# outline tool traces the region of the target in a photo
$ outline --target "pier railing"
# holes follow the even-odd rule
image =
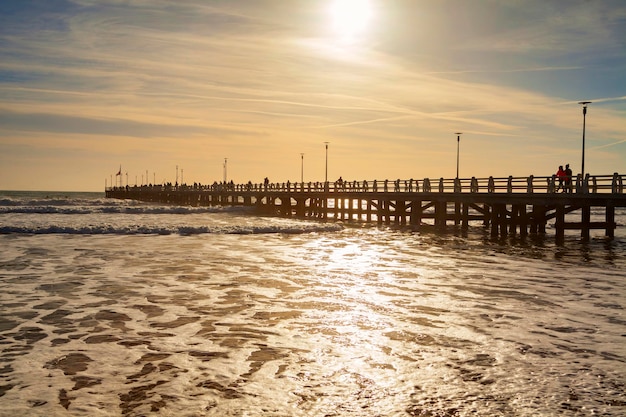
[[[624,185],[626,181],[626,176],[615,173],[611,175],[586,175],[584,180],[580,174],[568,181],[561,182],[555,175],[549,176],[505,177],[434,179],[429,178],[419,179],[412,179],[347,181],[343,180],[331,182],[309,182],[255,183],[249,182],[244,184],[224,183],[215,183],[211,185],[194,184],[190,185],[153,185],[145,186],[121,187],[126,189],[144,189],[152,191],[164,190],[189,191],[210,191],[214,192],[227,191],[244,191],[257,192],[261,191],[290,192],[340,192],[344,193],[355,192],[416,193],[548,193],[576,193],[580,194],[599,193],[624,194]],[[116,190],[120,187],[111,187],[106,190]]]

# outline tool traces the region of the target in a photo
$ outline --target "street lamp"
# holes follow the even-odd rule
[[[587,105],[591,103],[591,101],[580,101],[582,102],[577,103],[582,105],[583,113],[583,122],[582,145],[582,156],[581,171],[582,181],[584,181],[585,175],[585,129],[586,121]]]
[[[301,181],[302,185],[304,183],[303,178],[303,171],[304,157],[304,153],[300,153],[301,157]]]
[[[329,142],[324,142],[325,146],[326,154],[325,173],[325,183],[329,182],[328,181],[328,148]]]
[[[460,135],[463,133],[461,132],[456,132],[455,135],[457,135],[457,151],[456,170],[456,179],[460,178],[459,177],[459,159],[460,141]]]
[[[228,183],[227,182],[227,158],[224,158],[223,170],[224,178],[224,184]]]

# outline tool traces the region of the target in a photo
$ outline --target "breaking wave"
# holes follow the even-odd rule
[[[99,213],[116,214],[196,214],[209,213],[232,212],[242,212],[249,211],[250,207],[199,207],[177,206],[120,205],[86,206],[76,206],[74,205],[65,207],[52,205],[33,205],[5,206],[0,205],[0,214],[84,214],[95,214]]]
[[[124,226],[124,227],[105,225],[75,227],[65,226],[25,227],[0,226],[0,234],[28,234],[35,235],[56,234],[79,235],[170,235],[229,234],[247,235],[254,234],[300,234],[313,233],[334,232],[342,230],[343,226],[339,224],[312,224],[258,226],[163,226]]]

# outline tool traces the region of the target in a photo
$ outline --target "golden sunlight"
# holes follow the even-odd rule
[[[335,33],[339,36],[341,41],[354,41],[356,37],[365,31],[373,15],[373,10],[369,0],[334,0],[330,8],[330,12]]]

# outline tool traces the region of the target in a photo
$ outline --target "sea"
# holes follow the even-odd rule
[[[597,231],[587,243],[574,232],[557,244],[550,224],[545,236],[491,238],[489,231],[476,224],[466,231],[450,226],[445,232],[359,223],[260,216],[248,208],[171,206],[105,198],[102,193],[2,191],[0,197],[0,416],[415,416],[426,417],[503,416],[626,416],[626,210],[617,210],[618,227],[612,240]]]

